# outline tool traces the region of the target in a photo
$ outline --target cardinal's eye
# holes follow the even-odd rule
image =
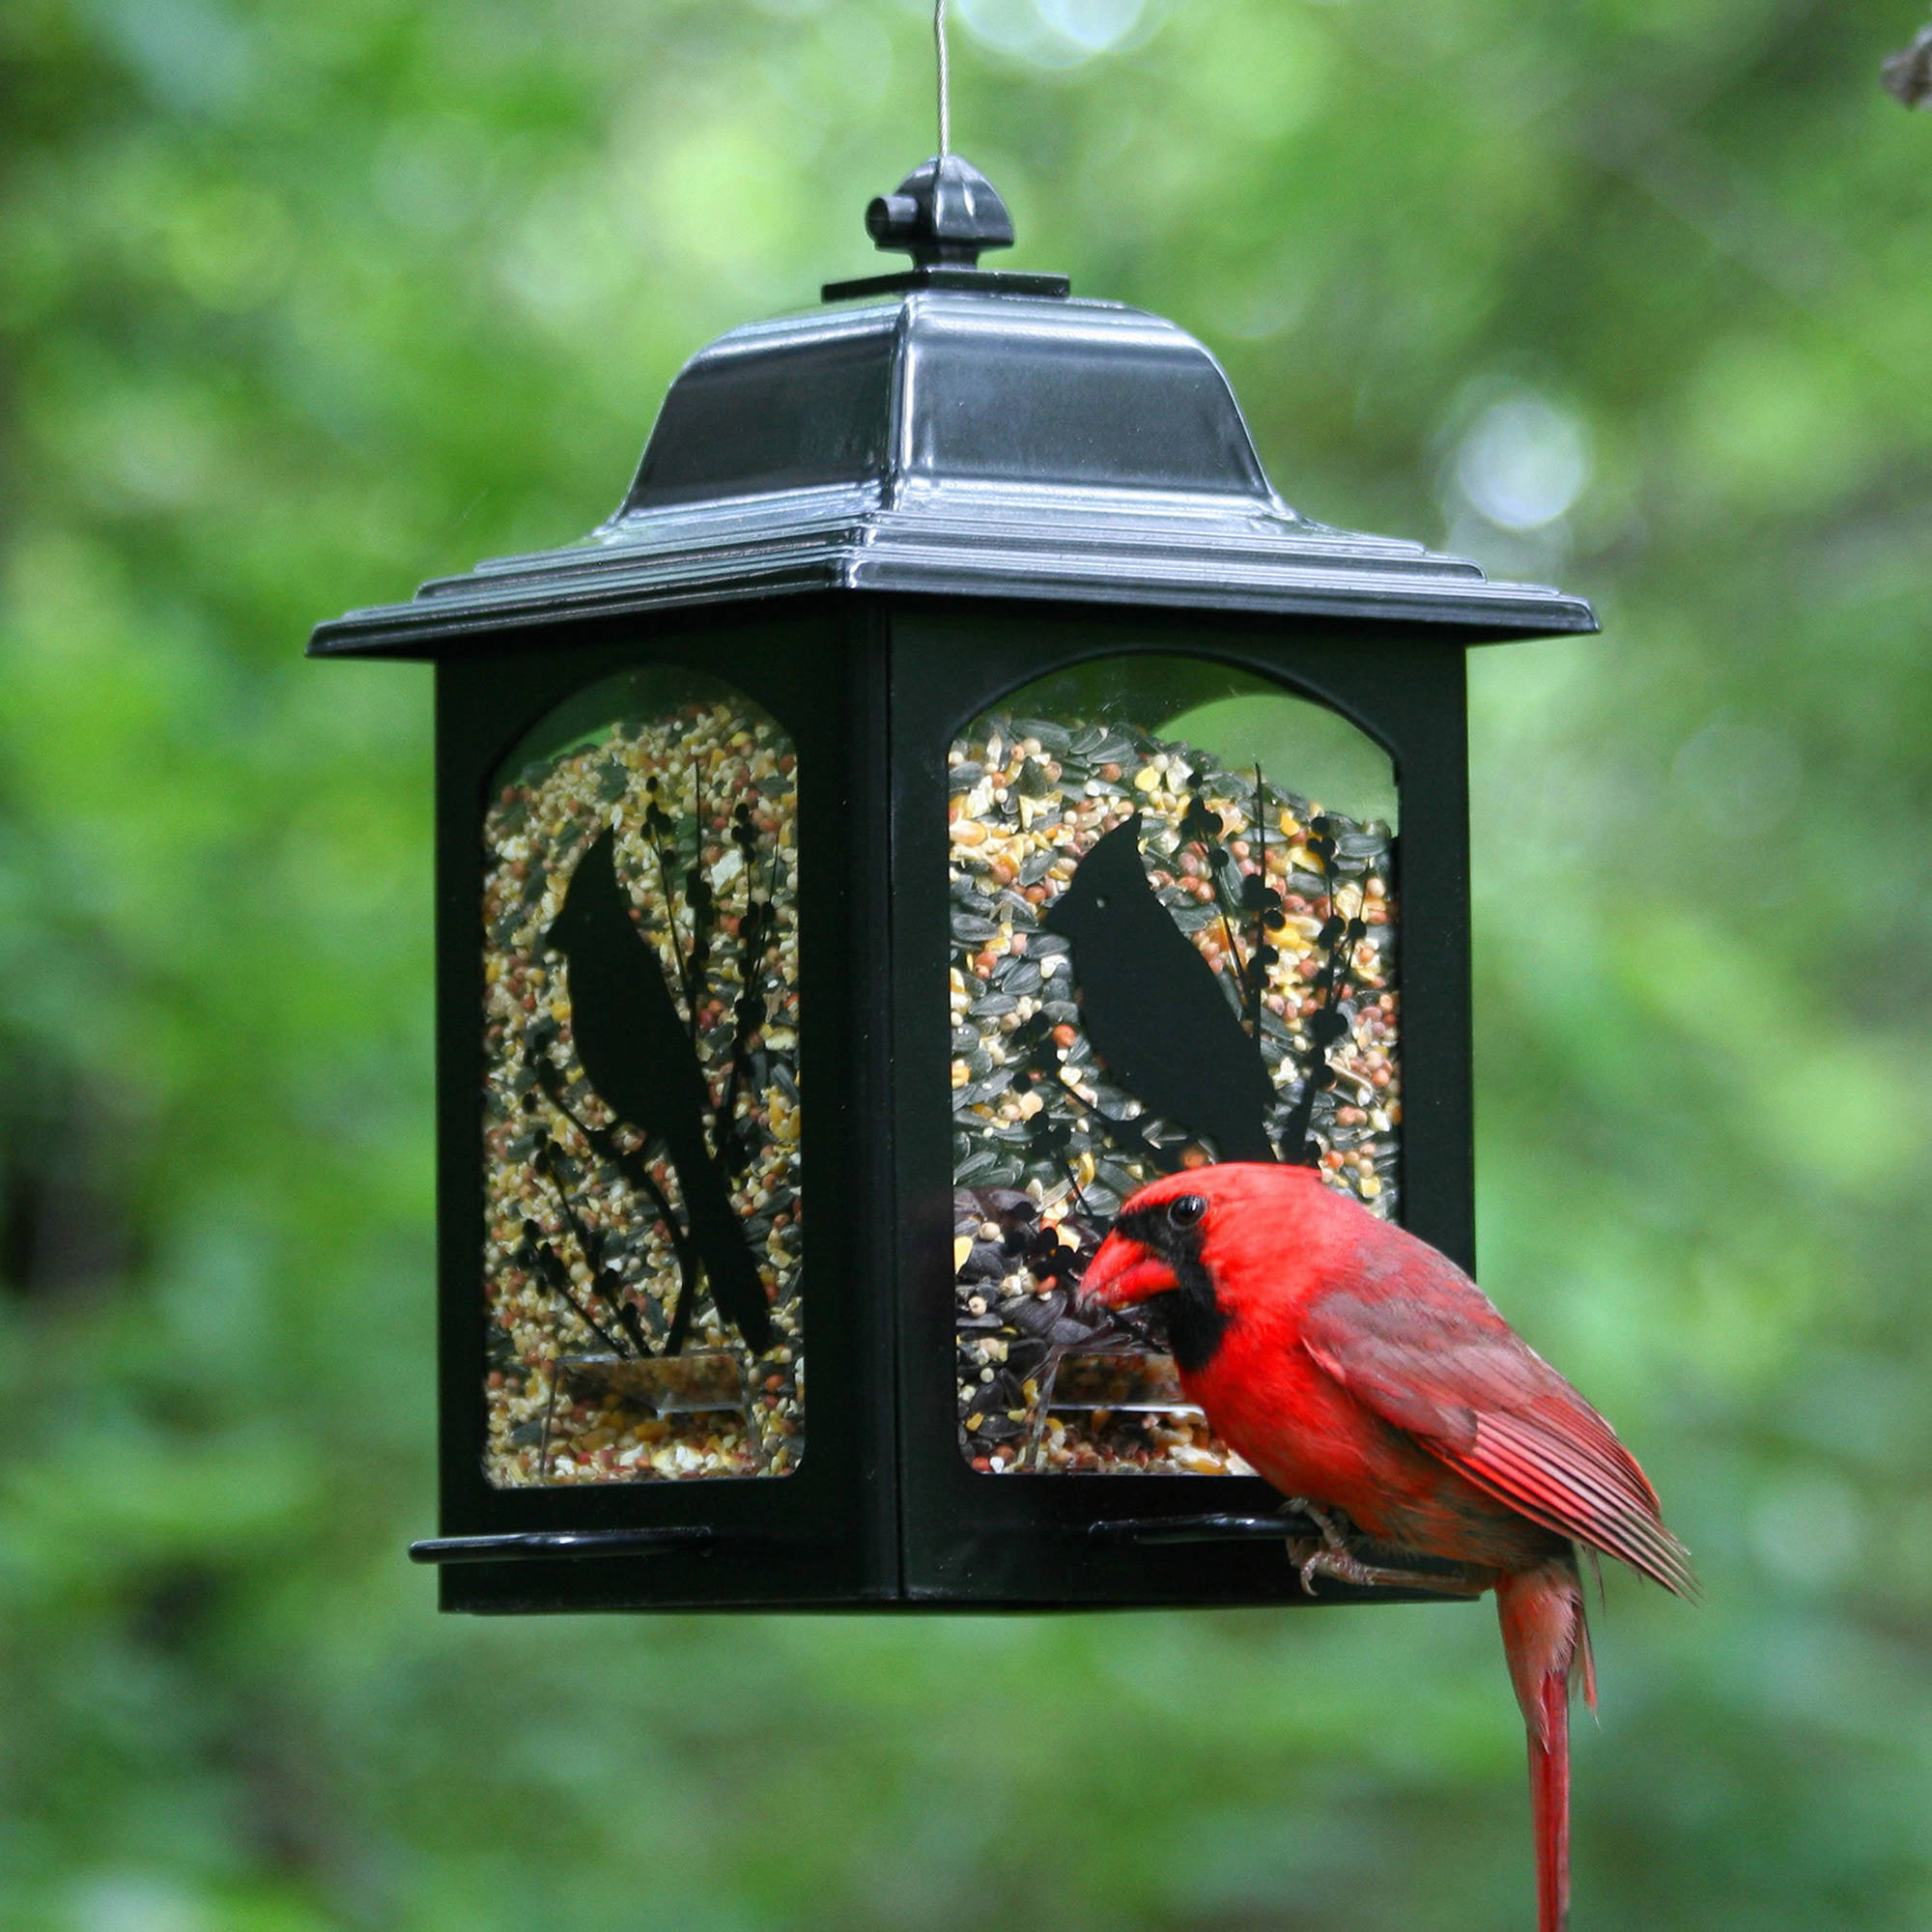
[[[1194,1227],[1204,1218],[1208,1205],[1205,1198],[1193,1193],[1178,1197],[1168,1205],[1167,1214],[1170,1225],[1181,1229]]]

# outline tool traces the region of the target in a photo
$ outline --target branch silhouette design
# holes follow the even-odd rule
[[[1329,1061],[1329,1050],[1349,1033],[1351,1017],[1345,1004],[1349,996],[1350,962],[1352,951],[1368,930],[1358,904],[1356,916],[1344,916],[1337,897],[1336,844],[1328,819],[1318,815],[1310,821],[1307,848],[1321,865],[1328,912],[1317,940],[1327,954],[1312,984],[1322,1003],[1306,1020],[1310,1048],[1302,1063],[1302,1088],[1283,1136],[1294,1163],[1313,1166],[1319,1163],[1320,1151],[1312,1132],[1313,1108],[1318,1094],[1333,1086],[1336,1074]]]
[[[698,1257],[640,1149],[625,1147],[611,1130],[593,1126],[571,1107],[562,1075],[541,1051],[534,1056],[536,1077],[554,1109],[572,1124],[599,1157],[619,1168],[636,1191],[652,1204],[653,1213],[671,1243],[679,1276],[679,1291],[665,1352],[678,1354],[686,1337],[700,1266]],[[594,1287],[615,1313],[640,1356],[653,1352],[628,1301],[621,1298],[622,1283],[615,1270],[603,1266],[602,1241],[587,1236],[572,1208],[565,1180],[556,1174],[554,1141],[547,1150],[540,1148],[531,1163],[550,1184],[576,1235],[586,1264],[597,1270]],[[616,1353],[624,1352],[567,1297],[573,1309]],[[546,1282],[555,1288],[556,1272],[545,1262],[540,1268]],[[526,1223],[526,1242],[538,1241],[543,1231]],[[526,1108],[534,1111],[534,1098],[526,1094]]]

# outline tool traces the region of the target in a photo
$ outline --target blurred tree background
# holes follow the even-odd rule
[[[420,668],[305,665],[308,625],[476,558],[582,533],[615,502],[674,367],[716,332],[871,267],[861,208],[931,148],[928,20],[922,0],[7,0],[0,29],[0,1926],[99,1932],[586,1925],[1176,1932],[1527,1924],[1531,1900],[1520,1734],[1488,1608],[1023,1620],[440,1620],[401,1546],[432,1524],[429,681]],[[954,0],[956,138],[1014,205],[1024,265],[1173,316],[1223,355],[1282,493],[1325,521],[1419,536],[1599,599],[1605,638],[1489,650],[1474,665],[1483,1261],[1490,1291],[1638,1447],[1708,1585],[1694,1610],[1617,1577],[1599,1623],[1604,1721],[1578,1733],[1578,1925],[1880,1931],[1932,1924],[1932,1349],[1926,1323],[1932,543],[1932,126],[1879,91],[1877,61],[1920,23],[1906,0],[1846,8],[1801,0]]]

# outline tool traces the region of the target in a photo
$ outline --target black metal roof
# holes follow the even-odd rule
[[[1298,515],[1272,491],[1226,377],[1207,348],[1166,320],[1122,305],[1038,294],[1055,280],[927,264],[905,274],[846,286],[886,295],[734,329],[696,355],[672,383],[630,490],[616,513],[586,539],[568,548],[490,561],[423,585],[412,602],[353,612],[315,630],[311,654],[443,655],[484,633],[564,618],[832,589],[983,596],[1389,619],[1441,625],[1448,642],[1596,630],[1589,604],[1548,587],[1489,581],[1478,565],[1405,541],[1334,529]]]

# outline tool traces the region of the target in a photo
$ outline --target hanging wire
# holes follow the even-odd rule
[[[942,161],[950,156],[950,71],[946,25],[946,0],[935,0],[934,30],[937,58],[937,88],[939,153]]]

